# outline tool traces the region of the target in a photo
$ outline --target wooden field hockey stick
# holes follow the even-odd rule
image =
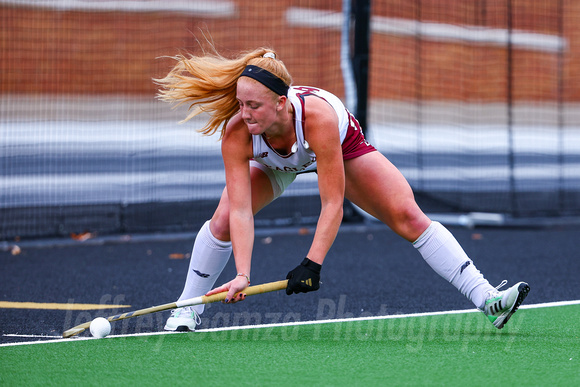
[[[183,307],[212,303],[225,300],[227,293],[226,291],[209,296],[202,296],[151,307],[108,317],[106,319],[110,322],[121,320],[144,315],[167,310]],[[288,280],[282,280],[248,287],[241,292],[248,296],[286,289]],[[82,324],[78,325],[63,332],[63,338],[67,338],[78,334],[90,327],[91,320]]]

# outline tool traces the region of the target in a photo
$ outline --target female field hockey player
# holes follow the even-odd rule
[[[166,77],[155,81],[161,86],[159,97],[164,101],[189,105],[193,109],[187,120],[202,112],[209,113],[210,119],[201,131],[205,136],[220,132],[222,155],[225,167],[226,185],[215,213],[201,228],[194,243],[189,270],[180,300],[227,290],[226,302],[236,302],[244,299],[243,291],[250,283],[252,254],[254,239],[254,214],[280,196],[300,172],[317,172],[321,209],[313,240],[306,257],[288,274],[287,294],[318,290],[322,264],[336,236],[343,217],[343,202],[346,198],[384,223],[416,248],[430,267],[453,285],[482,311],[497,328],[501,329],[529,293],[529,285],[521,281],[503,292],[494,288],[478,270],[451,233],[441,224],[428,218],[417,205],[410,185],[394,165],[366,141],[356,119],[333,94],[315,87],[293,86],[291,75],[272,49],[260,48],[231,59],[224,58],[215,51],[201,56],[176,56],[176,64]],[[166,330],[195,330],[204,305],[173,310],[165,325]],[[238,274],[230,281],[210,291],[233,251]]]

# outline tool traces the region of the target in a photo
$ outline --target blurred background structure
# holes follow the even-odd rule
[[[365,126],[367,138],[407,176],[424,211],[444,214],[491,213],[527,224],[540,219],[564,219],[580,217],[580,2],[569,0],[324,0],[117,0],[0,0],[0,240],[60,236],[89,232],[102,234],[177,231],[194,231],[211,216],[225,183],[218,138],[200,136],[195,130],[203,125],[203,117],[180,126],[186,112],[157,101],[153,78],[161,77],[172,67],[170,56],[186,52],[200,54],[200,43],[210,39],[225,57],[261,46],[274,47],[293,75],[295,84],[318,86],[339,95]],[[311,224],[316,221],[319,205],[315,175],[303,175],[270,207],[257,216],[257,225]]]

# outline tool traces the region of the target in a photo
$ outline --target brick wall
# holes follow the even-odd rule
[[[304,0],[237,0],[237,15],[225,18],[194,17],[176,13],[151,12],[147,13],[51,11],[0,5],[0,93],[102,95],[107,94],[154,95],[155,87],[150,79],[163,75],[171,64],[170,60],[157,58],[184,50],[200,52],[195,38],[203,39],[202,31],[208,31],[220,51],[227,56],[263,45],[274,47],[294,75],[296,84],[318,85],[342,96],[343,85],[339,59],[340,30],[288,26],[285,19],[285,12],[288,6],[339,11],[339,2],[327,0],[308,1]],[[418,97],[430,100],[458,100],[478,102],[504,102],[507,97],[509,57],[506,47],[437,41],[374,33],[372,37],[371,54],[370,90],[371,98],[403,100],[411,100]],[[569,45],[562,58],[555,52],[520,49],[512,50],[511,63],[513,70],[513,96],[516,101],[554,101],[558,99],[560,62],[563,64],[563,99],[571,102],[580,101],[580,86],[576,79],[580,65],[580,2],[563,0],[563,23],[561,27],[558,2],[549,0],[512,0],[514,29],[556,35],[562,33]],[[484,27],[507,28],[507,0],[476,1],[472,0],[375,0],[373,4],[373,16]]]

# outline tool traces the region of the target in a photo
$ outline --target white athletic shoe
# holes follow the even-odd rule
[[[170,331],[194,331],[197,325],[201,324],[201,320],[199,316],[193,308],[194,307],[184,307],[182,308],[178,308],[171,311],[171,315],[166,322],[164,329]]]
[[[483,311],[496,328],[500,329],[504,326],[519,307],[530,291],[530,288],[528,284],[524,282],[520,282],[504,291],[497,291],[490,293],[485,303]],[[504,280],[496,289],[498,289],[505,285],[508,282]]]

